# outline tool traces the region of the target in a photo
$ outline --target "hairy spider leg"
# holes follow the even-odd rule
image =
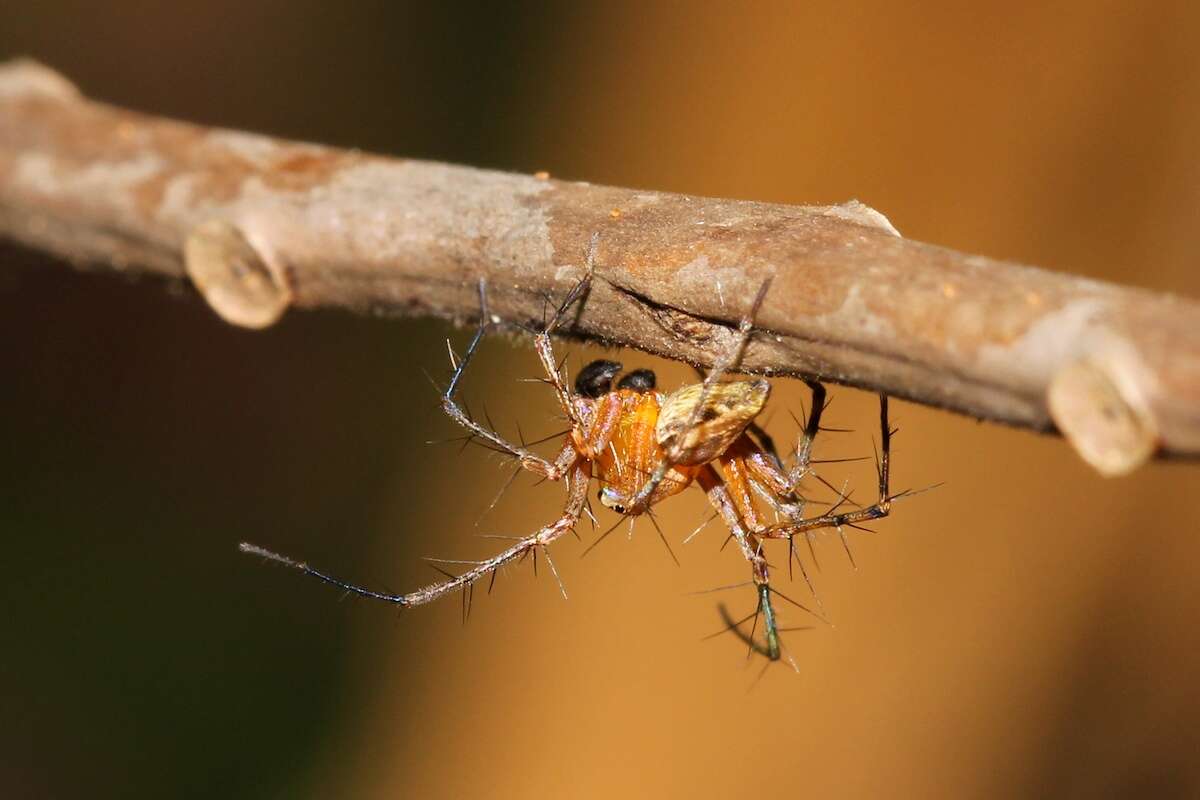
[[[459,589],[469,591],[475,582],[490,573],[494,575],[500,567],[537,549],[542,549],[575,527],[585,507],[592,471],[592,461],[575,449],[571,439],[563,448],[573,454],[567,477],[568,499],[563,513],[556,521],[521,539],[497,555],[476,563],[468,570],[458,575],[405,594],[390,594],[372,590],[350,583],[287,557],[248,543],[240,544],[240,550],[283,564],[357,596],[389,602],[405,607],[424,604]],[[583,438],[585,451],[600,452],[607,447],[619,416],[620,404],[606,403],[592,417],[592,424]]]
[[[711,503],[724,518],[740,548],[752,567],[752,576],[758,595],[755,618],[760,612],[763,618],[765,643],[761,650],[773,661],[781,657],[778,621],[771,600],[774,589],[770,586],[769,569],[761,547],[763,538],[779,538],[780,526],[768,526],[761,517],[753,498],[755,490],[764,497],[792,523],[811,524],[802,517],[803,500],[797,493],[797,483],[811,468],[812,442],[818,431],[825,398],[825,387],[814,381],[808,381],[814,404],[797,447],[797,461],[791,470],[785,469],[770,439],[760,429],[754,429],[759,445],[745,432],[719,456],[720,475],[708,464],[697,478]],[[887,497],[887,453],[890,448],[890,436],[886,416],[886,396],[882,396],[881,424],[885,432],[885,454],[881,463],[881,496]],[[855,522],[851,515],[861,514],[865,517],[869,510],[861,510],[847,515],[826,515],[830,520],[836,516],[847,517],[845,525]],[[812,591],[811,579],[801,561],[801,573]]]
[[[572,448],[564,447],[552,463],[526,447],[516,445],[475,421],[455,399],[461,379],[480,342],[490,326],[490,317],[487,306],[485,280],[481,279],[479,283],[480,311],[480,324],[462,358],[454,365],[455,369],[441,401],[443,411],[473,436],[478,437],[500,451],[517,458],[522,467],[553,481],[561,479],[570,467],[576,455]],[[569,305],[577,299],[579,286],[590,280],[590,274],[573,289],[556,317],[555,323]],[[578,415],[568,400],[564,408],[569,409],[568,416],[576,423]],[[557,383],[558,374],[556,367],[547,369],[551,381]]]
[[[799,483],[809,473],[813,439],[820,428],[820,416],[825,407],[826,388],[818,382],[810,379],[804,381],[812,392],[813,413],[802,427],[796,450],[796,463],[792,469],[786,468],[773,438],[754,420],[748,424],[745,432],[754,438],[747,443],[745,433],[734,445],[746,453],[746,464],[754,478],[751,483],[752,488],[780,515],[793,520],[802,518],[806,498],[799,493]],[[804,580],[820,608],[822,604],[802,559],[795,555],[795,561],[799,566]],[[789,577],[791,573],[794,553],[793,543],[789,540]],[[811,538],[807,538],[809,549],[815,560]],[[705,378],[704,373],[697,369],[698,377]]]
[[[567,382],[560,371],[560,366],[554,354],[550,336],[566,319],[568,310],[578,301],[584,297],[590,288],[595,266],[595,258],[598,241],[598,233],[592,235],[586,255],[584,276],[575,285],[558,308],[554,317],[534,339],[534,348],[553,388],[563,411],[572,425],[578,429],[584,425],[573,400],[573,396]]]
[[[812,443],[820,427],[821,414],[825,406],[826,388],[817,381],[805,380],[812,393],[812,411],[804,425],[797,445],[795,463],[791,469],[785,467],[772,438],[754,422],[747,427],[747,432],[753,434],[757,444],[745,433],[729,447],[725,454],[738,457],[739,468],[747,474],[747,483],[779,515],[790,521],[802,520],[806,500],[799,492],[799,482],[811,472]],[[822,604],[804,562],[795,555],[793,541],[789,540],[789,575],[793,559],[799,564],[802,577],[819,607]],[[751,527],[757,534],[766,526],[760,525]],[[806,535],[807,545],[812,553],[812,540]]]
[[[789,520],[802,518],[803,500],[795,494],[786,472],[773,452],[758,446],[744,433],[720,456],[721,471],[747,527],[756,536],[768,527],[759,514],[752,497],[753,492],[764,498],[774,511]],[[803,561],[796,557],[803,579],[813,597],[821,604],[810,575]],[[789,547],[788,561],[790,576],[793,553]]]
[[[573,423],[572,433],[552,463],[525,448],[516,446],[474,421],[454,400],[463,373],[489,326],[490,316],[487,309],[485,280],[480,281],[480,324],[463,357],[457,364],[447,389],[442,397],[442,405],[447,414],[473,434],[482,438],[497,448],[518,458],[523,467],[552,480],[567,478],[568,500],[562,515],[556,521],[521,539],[500,554],[477,563],[464,573],[406,594],[393,594],[366,589],[254,544],[241,543],[241,551],[280,563],[357,596],[393,603],[404,607],[426,603],[458,589],[469,590],[478,579],[490,573],[494,575],[500,567],[556,540],[576,525],[587,503],[587,492],[591,477],[591,456],[607,447],[620,416],[620,402],[594,403],[584,398],[573,399],[560,374],[551,349],[549,336],[565,318],[568,310],[587,291],[593,273],[597,236],[593,235],[588,249],[586,274],[571,290],[551,321],[537,338],[539,355],[560,400]]]
[[[747,538],[758,558],[752,562],[754,579],[759,593],[758,609],[762,612],[767,645],[766,652],[773,660],[779,657],[778,632],[775,613],[770,601],[771,589],[766,563],[762,556],[762,536],[769,528],[759,511],[754,499],[755,490],[763,491],[785,509],[794,506],[786,500],[793,490],[787,476],[779,466],[777,458],[756,445],[744,432],[718,459],[720,473],[729,501],[745,530]],[[814,588],[802,561],[801,572],[811,592]],[[804,610],[816,614],[797,603]]]
[[[565,446],[555,461],[550,462],[525,447],[512,444],[495,432],[477,423],[456,401],[455,397],[461,377],[491,323],[486,300],[486,280],[479,279],[480,324],[460,362],[456,364],[451,380],[442,398],[443,411],[473,435],[484,440],[497,449],[518,459],[522,467],[551,480],[559,480],[570,466],[574,454],[572,449]],[[576,431],[584,427],[583,419],[561,374],[553,353],[550,336],[564,321],[570,308],[585,295],[590,285],[594,271],[598,234],[593,234],[587,252],[584,276],[571,289],[551,320],[535,338],[535,348],[562,410]]]
[[[756,614],[762,611],[765,622],[765,635],[766,645],[763,651],[772,662],[782,657],[775,615],[771,600],[769,568],[758,538],[746,528],[739,513],[738,504],[734,499],[727,484],[710,464],[706,464],[698,472],[697,481],[705,493],[710,503],[724,520],[743,555],[752,567],[752,578],[759,596]]]
[[[795,494],[800,482],[811,470],[811,460],[813,444],[820,429],[820,420],[826,405],[826,389],[824,385],[816,381],[806,379],[805,384],[811,389],[811,410],[798,440],[795,462],[789,473],[789,482],[791,486],[791,493]]]
[[[836,513],[836,506],[828,513],[807,519],[801,518],[770,526],[757,534],[766,538],[790,539],[796,535],[820,529],[831,528],[841,532],[844,527],[860,527],[861,523],[885,517],[890,513],[891,504],[897,497],[890,494],[889,483],[889,469],[891,437],[894,432],[888,425],[888,398],[886,394],[880,394],[881,449],[877,466],[879,495],[876,504],[846,512]]]
[[[753,454],[765,460],[763,452],[756,451],[748,437],[744,434],[719,457],[721,475],[730,499],[747,532],[747,537],[757,557],[752,563],[752,575],[758,595],[755,618],[760,611],[763,617],[766,654],[770,660],[779,660],[781,653],[777,622],[771,599],[768,567],[762,549],[762,543],[756,532],[765,528],[751,495],[751,479],[747,463],[748,458]],[[754,631],[749,634],[752,641]]]
[[[689,425],[693,427],[699,422],[706,408],[706,400],[713,387],[725,373],[739,363],[752,334],[754,321],[771,283],[769,277],[759,289],[748,315],[740,321],[737,334],[730,348],[717,359],[703,381],[699,399],[695,406]],[[649,506],[651,497],[672,466],[683,464],[692,464],[695,460],[685,446],[678,441],[674,441],[663,450],[665,457],[631,501],[630,508],[632,513],[641,513]]]
[[[357,596],[391,603],[404,607],[422,605],[459,589],[469,591],[477,580],[489,574],[493,574],[503,566],[526,555],[537,548],[544,548],[572,529],[579,520],[587,499],[587,491],[590,480],[590,461],[578,460],[568,478],[568,501],[563,513],[558,519],[530,535],[520,539],[510,547],[493,557],[480,561],[463,573],[408,593],[392,594],[375,591],[353,584],[294,560],[249,543],[240,544],[242,552],[260,556],[292,568]]]
[[[788,501],[791,505],[775,505],[776,510],[793,517],[797,509],[802,509],[805,499],[799,492],[800,482],[811,473],[813,443],[820,428],[821,415],[825,407],[826,389],[824,385],[814,380],[804,380],[812,393],[813,408],[799,436],[795,454],[795,462],[791,468],[785,467],[772,438],[755,423],[748,425],[746,430],[756,438],[760,447],[755,448],[752,443],[739,442],[742,450],[748,453],[760,451],[759,457],[752,460],[751,467],[757,478],[765,483],[777,501]]]

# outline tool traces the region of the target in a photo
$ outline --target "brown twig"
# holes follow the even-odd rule
[[[1038,270],[902,239],[882,215],[856,202],[830,207],[797,207],[640,191],[382,157],[171,121],[88,101],[69,83],[45,67],[24,61],[0,65],[0,233],[83,264],[190,277],[212,307],[228,321],[254,328],[272,324],[288,306],[468,318],[477,311],[476,282],[486,276],[493,312],[508,323],[541,320],[546,295],[558,297],[579,278],[589,238],[598,232],[597,279],[573,334],[708,366],[728,341],[765,279],[773,280],[742,365],[747,371],[813,377],[862,387],[983,418],[1041,430],[1062,429],[1088,461],[1110,475],[1128,471],[1153,454],[1200,455],[1200,303]]]

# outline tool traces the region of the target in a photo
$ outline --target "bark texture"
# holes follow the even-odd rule
[[[1110,475],[1128,471],[1154,454],[1200,455],[1200,304],[1190,300],[1073,277],[902,239],[883,215],[855,201],[830,207],[788,206],[617,188],[380,156],[177,122],[89,101],[61,76],[29,61],[0,64],[0,234],[88,266],[189,278],[214,309],[232,324],[269,326],[288,308],[338,307],[357,313],[429,315],[463,320],[477,316],[477,280],[487,278],[492,315],[507,323],[538,324],[547,295],[559,299],[581,275],[589,240],[597,232],[596,281],[571,334],[708,366],[726,348],[764,280],[772,280],[741,367],[748,372],[811,377],[857,386],[978,417],[1041,430],[1061,429],[1089,462]]]

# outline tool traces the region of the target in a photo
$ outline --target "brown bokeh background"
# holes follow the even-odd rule
[[[746,569],[715,523],[686,546],[680,540],[707,516],[702,496],[692,492],[661,508],[664,527],[684,565],[676,569],[648,524],[578,557],[595,535],[587,526],[552,551],[572,597],[526,567],[505,573],[463,626],[456,600],[406,614],[356,601],[234,552],[238,540],[255,540],[374,585],[405,589],[436,577],[418,556],[481,557],[498,545],[474,533],[524,533],[558,513],[562,490],[523,480],[489,513],[486,507],[509,474],[486,453],[424,442],[455,435],[422,372],[445,379],[444,324],[303,313],[259,334],[220,323],[185,286],[83,273],[5,243],[0,246],[0,525],[5,577],[0,582],[0,793],[8,797],[736,797],[754,794],[850,797],[1193,796],[1200,790],[1200,557],[1197,465],[1157,463],[1124,480],[1100,480],[1059,441],[896,403],[895,474],[899,486],[946,485],[900,504],[875,536],[854,535],[855,570],[835,539],[819,543],[818,592],[833,623],[786,636],[800,671],[760,668],[733,637],[701,638],[720,627],[718,601],[738,617],[753,607],[749,592],[694,596],[687,592],[744,580]],[[288,2],[6,3],[0,10],[0,56],[32,55],[63,71],[92,96],[158,113],[325,143],[608,183],[792,203],[864,200],[913,238],[1099,278],[1200,297],[1200,188],[1200,6],[1190,3],[937,4],[600,3],[430,9],[429,4]],[[484,346],[465,391],[508,432],[553,433],[552,405],[539,386],[517,382],[536,368],[528,346],[499,339]],[[820,442],[823,457],[869,454],[873,398],[836,388],[829,424],[856,429]],[[789,440],[804,391],[781,381],[772,400],[770,430]],[[867,464],[827,470],[870,491]],[[678,365],[658,365],[667,385],[689,378]],[[810,622],[784,606],[785,624]],[[573,368],[596,354],[575,349]],[[800,579],[783,590],[804,600]]]

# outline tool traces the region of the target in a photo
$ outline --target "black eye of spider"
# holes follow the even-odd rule
[[[579,395],[589,398],[594,399],[610,391],[613,377],[622,370],[622,364],[607,360],[596,360],[584,367],[577,376],[575,382],[575,392]]]
[[[629,389],[639,393],[643,393],[655,390],[656,386],[656,377],[654,372],[649,369],[638,369],[631,372],[622,377],[617,386],[618,389]]]

